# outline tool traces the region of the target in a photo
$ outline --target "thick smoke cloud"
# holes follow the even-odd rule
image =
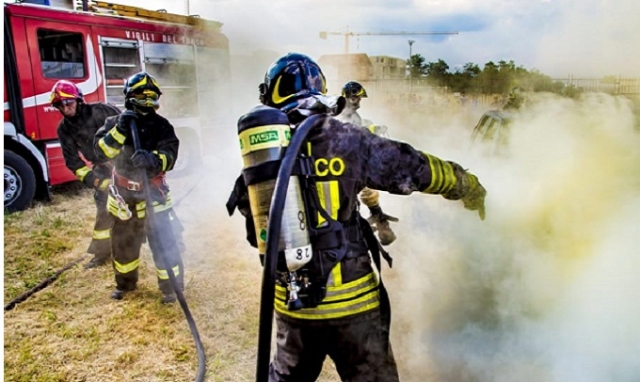
[[[398,269],[387,273],[395,310],[392,335],[406,381],[630,381],[640,379],[640,368],[634,357],[640,352],[640,309],[637,303],[640,292],[637,222],[640,217],[640,153],[637,148],[640,138],[634,127],[630,105],[625,99],[593,94],[577,101],[552,97],[539,98],[513,122],[509,149],[503,156],[489,157],[483,155],[487,147],[470,146],[461,140],[452,148],[451,138],[439,133],[429,139],[426,149],[443,157],[457,161],[476,173],[488,190],[486,221],[439,197],[413,196],[409,198],[388,197],[382,202],[385,210],[402,218],[397,226],[399,241],[393,249]],[[425,141],[425,134],[411,140]]]

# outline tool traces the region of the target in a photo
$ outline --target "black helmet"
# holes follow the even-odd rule
[[[285,110],[290,109],[296,105],[297,101],[308,97],[314,95],[326,94],[326,80],[318,64],[312,59],[304,54],[296,53],[290,53],[275,61],[266,72],[264,82],[259,86],[260,96],[260,100],[263,104]]]
[[[137,107],[158,109],[159,105],[159,99],[162,93],[158,83],[155,78],[146,72],[142,71],[133,75],[127,79],[123,90],[125,97],[126,104],[130,104]]]
[[[349,98],[353,96],[357,96],[363,98],[368,98],[366,91],[363,86],[359,83],[355,81],[350,81],[345,84],[342,89],[342,97]]]

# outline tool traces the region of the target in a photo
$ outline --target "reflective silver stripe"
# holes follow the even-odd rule
[[[122,264],[114,260],[115,267],[116,271],[122,274],[130,273],[131,272],[138,268],[139,266],[140,259],[138,259],[126,264]]]

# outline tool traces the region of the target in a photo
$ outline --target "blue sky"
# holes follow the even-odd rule
[[[343,36],[329,36],[325,41],[319,38],[319,31],[354,32],[460,32],[456,35],[438,36],[416,35],[394,36],[363,36],[350,38],[350,51],[407,58],[409,54],[408,40],[415,40],[411,52],[423,55],[429,63],[442,58],[453,69],[471,61],[482,66],[488,61],[511,60],[528,69],[536,69],[553,76],[601,76],[605,75],[640,76],[640,1],[634,0],[324,0],[268,0],[111,0],[115,2],[136,5],[153,9],[164,8],[173,13],[186,13],[188,7],[190,13],[224,22],[223,32],[230,38],[232,54],[246,54],[256,50],[271,50],[280,53],[299,51],[317,58],[323,54],[344,52],[344,40]]]

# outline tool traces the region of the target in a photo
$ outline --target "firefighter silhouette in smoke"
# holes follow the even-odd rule
[[[91,242],[87,251],[95,256],[85,265],[86,269],[94,268],[108,263],[111,258],[111,228],[113,220],[106,208],[107,202],[107,193],[112,166],[110,162],[96,155],[93,148],[94,137],[99,128],[103,126],[107,117],[119,115],[120,111],[117,107],[104,103],[85,103],[82,92],[74,83],[64,80],[60,80],[53,86],[50,97],[50,102],[52,106],[59,110],[63,117],[58,126],[57,131],[66,165],[84,185],[94,189],[94,199],[97,211],[95,223]],[[82,157],[93,165],[89,168]]]
[[[386,136],[387,132],[387,127],[382,125],[376,125],[368,120],[363,120],[357,111],[360,107],[360,102],[362,98],[368,98],[368,95],[364,87],[359,83],[355,81],[349,81],[342,87],[342,95],[345,99],[346,103],[344,108],[336,118],[343,122],[349,123],[367,128],[373,133],[382,136]],[[395,241],[396,236],[390,226],[389,222],[399,222],[398,218],[385,214],[382,210],[379,204],[379,195],[378,191],[365,187],[360,194],[360,200],[370,209],[370,216],[368,219],[376,231],[381,244],[388,245]]]
[[[159,287],[163,295],[162,303],[171,303],[177,299],[167,272],[173,272],[178,283],[178,288],[183,288],[184,270],[178,241],[174,226],[176,219],[172,206],[172,197],[165,179],[165,173],[173,168],[178,155],[179,141],[170,122],[155,111],[159,108],[159,99],[162,93],[156,80],[146,72],[140,72],[127,79],[124,90],[126,110],[119,116],[108,118],[104,126],[97,132],[94,142],[94,149],[101,158],[112,160],[114,164],[113,182],[110,188],[107,209],[115,217],[112,232],[112,239],[116,288],[111,297],[117,300],[122,299],[126,292],[135,290],[138,279],[140,250],[146,234],[153,234],[156,240],[149,240],[156,268]],[[141,175],[141,168],[148,177],[155,215],[155,227],[146,227],[145,210],[146,204]],[[131,131],[131,120],[136,122],[141,149],[135,151]]]
[[[308,55],[290,53],[274,61],[268,70],[260,87],[262,105],[255,108],[240,119],[239,126],[249,121],[259,128],[276,120],[282,130],[282,115],[294,135],[298,125],[308,117],[319,115],[320,123],[311,130],[298,157],[311,160],[311,182],[305,183],[310,195],[315,193],[315,202],[306,204],[306,216],[309,227],[318,227],[309,233],[313,254],[312,259],[295,273],[307,287],[297,291],[303,306],[287,304],[294,290],[287,254],[279,253],[276,279],[275,304],[277,331],[277,348],[269,370],[269,381],[316,381],[326,356],[332,357],[342,381],[398,381],[398,374],[389,339],[390,307],[388,296],[371,263],[379,264],[381,248],[368,222],[359,215],[357,196],[365,187],[402,195],[418,192],[441,195],[448,200],[460,200],[465,208],[478,212],[484,219],[484,200],[486,192],[476,177],[457,164],[418,150],[407,144],[376,135],[358,125],[342,122],[332,116],[338,114],[345,101],[342,97],[332,98],[326,96],[326,80],[320,68]],[[263,237],[257,237],[252,216],[256,207],[247,192],[257,178],[264,179],[266,171],[273,173],[266,165],[260,174],[248,172],[246,168],[238,179],[227,205],[230,215],[236,207],[247,219],[247,238],[254,246]],[[336,228],[326,231],[321,228],[327,226]],[[265,145],[264,140],[255,144]]]

